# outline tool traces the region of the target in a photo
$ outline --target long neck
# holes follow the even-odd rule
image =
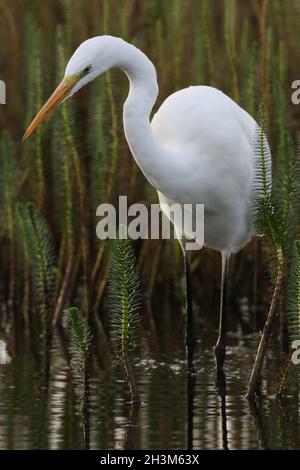
[[[160,190],[161,184],[162,167],[167,164],[168,157],[170,153],[168,149],[160,144],[155,135],[150,125],[150,114],[157,97],[158,89],[155,67],[149,59],[140,50],[124,41],[120,40],[116,66],[122,69],[126,74],[130,83],[130,92],[124,105],[123,114],[123,119],[125,134],[128,143],[132,153],[137,163],[151,184]]]

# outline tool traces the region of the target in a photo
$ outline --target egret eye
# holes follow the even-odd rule
[[[91,70],[92,66],[90,65],[88,65],[88,66],[84,68],[83,72],[86,73],[87,73]]]

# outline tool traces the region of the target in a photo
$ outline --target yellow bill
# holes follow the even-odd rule
[[[45,104],[36,116],[27,129],[23,137],[23,141],[29,137],[34,131],[45,119],[49,115],[67,96],[78,80],[78,77],[74,76],[75,77],[70,77],[64,78],[62,82],[58,86]]]

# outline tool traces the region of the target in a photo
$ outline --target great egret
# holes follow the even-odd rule
[[[253,154],[255,129],[257,125],[254,119],[231,99],[220,91],[208,86],[195,86],[183,89],[168,97],[150,122],[150,114],[158,94],[158,87],[155,67],[142,51],[121,39],[113,36],[99,36],[87,40],[81,44],[68,62],[63,80],[27,129],[24,138],[28,137],[54,108],[89,82],[113,67],[122,69],[130,81],[130,91],[124,106],[123,119],[126,138],[134,158],[147,179],[158,192],[160,203],[171,205],[175,202],[181,204],[205,204],[204,242],[206,246],[220,252],[222,256],[222,268],[219,334],[215,350],[218,366],[222,368],[225,356],[226,286],[229,256],[239,250],[255,235],[251,217],[251,192],[253,185]],[[189,254],[182,243],[185,263],[187,298],[186,342],[188,370],[192,370],[194,347],[191,278]]]

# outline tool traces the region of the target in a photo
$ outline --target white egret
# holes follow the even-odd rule
[[[99,36],[87,40],[81,44],[68,62],[63,80],[27,129],[24,138],[28,137],[34,130],[55,107],[98,76],[115,66],[124,71],[130,81],[130,90],[124,106],[123,118],[125,135],[133,156],[146,178],[157,191],[161,203],[205,204],[204,244],[222,254],[222,271],[219,334],[215,350],[218,365],[222,368],[225,356],[226,284],[229,257],[248,243],[254,234],[254,230],[251,218],[251,192],[253,188],[253,162],[256,122],[249,114],[219,90],[208,86],[195,86],[183,89],[168,97],[150,122],[150,114],[158,94],[158,87],[155,67],[143,52],[121,39],[113,36]],[[190,260],[182,242],[185,263],[187,294],[187,326],[186,341],[188,370],[192,369],[194,347]]]

